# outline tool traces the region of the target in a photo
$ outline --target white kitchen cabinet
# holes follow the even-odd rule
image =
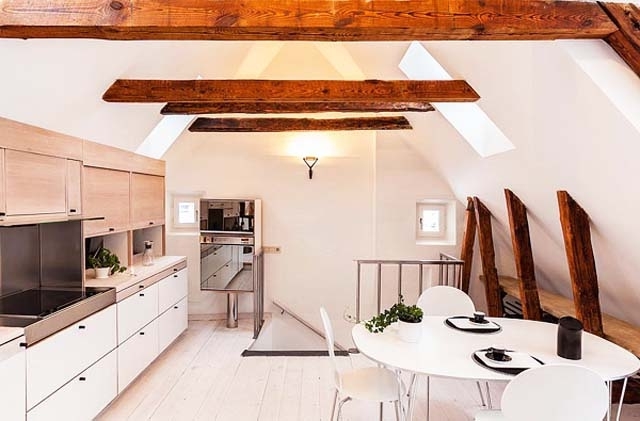
[[[170,345],[183,331],[187,329],[188,321],[188,312],[187,297],[185,296],[182,300],[176,303],[158,317],[158,322],[159,354]]]
[[[16,339],[1,346],[0,347],[0,418],[4,420],[24,420],[26,408],[26,389],[25,366],[25,348],[19,345],[24,342],[24,335]]]
[[[118,393],[122,392],[158,355],[158,320],[154,319],[152,322],[145,326],[124,342],[118,346]]]
[[[188,292],[187,269],[185,268],[165,278],[159,282],[159,313],[162,313],[168,309],[183,298],[187,296]]]
[[[127,339],[158,316],[158,285],[157,283],[143,289],[138,284],[130,288],[138,289],[135,293],[117,304],[118,314],[118,344],[122,344]]]
[[[116,347],[116,306],[112,305],[70,326],[27,348],[26,355],[27,390],[27,408],[30,409],[40,402]]]
[[[27,413],[27,421],[50,421],[55,420],[76,421],[84,421],[92,419],[117,396],[117,351],[113,350],[86,370],[75,377],[52,395]]]

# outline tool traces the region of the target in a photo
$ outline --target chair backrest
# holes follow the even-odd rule
[[[339,391],[341,388],[341,376],[337,366],[337,362],[335,357],[334,346],[334,334],[331,322],[328,313],[324,307],[320,307],[320,313],[325,333],[325,337],[327,345],[329,355],[334,369],[334,378],[335,386]]]
[[[456,288],[448,286],[434,286],[425,290],[418,299],[417,304],[423,311],[425,316],[443,316],[466,315],[471,315],[475,310],[475,305],[469,296],[462,291]]]
[[[572,365],[548,365],[527,370],[515,377],[505,388],[502,398],[502,413],[507,421],[566,421],[570,420],[583,421],[601,421],[607,412],[609,395],[605,382],[597,373],[584,367]]]

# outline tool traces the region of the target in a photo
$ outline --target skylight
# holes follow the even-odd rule
[[[513,145],[500,129],[476,103],[431,103],[466,140],[481,157],[487,157],[515,149]],[[412,42],[400,63],[399,67],[410,80],[452,80],[451,76],[425,48],[418,42]]]

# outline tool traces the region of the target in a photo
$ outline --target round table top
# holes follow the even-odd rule
[[[580,365],[592,369],[607,381],[625,378],[640,370],[640,360],[630,352],[615,344],[597,336],[584,332],[582,336],[582,360],[567,360],[556,355],[557,325],[549,323],[518,319],[488,318],[503,327],[500,332],[488,334],[469,333],[451,328],[445,325],[446,317],[424,317],[422,324],[422,337],[419,343],[404,342],[399,338],[397,324],[390,325],[383,333],[374,334],[367,331],[363,324],[356,325],[352,330],[352,335],[355,345],[362,354],[375,361],[384,365],[408,371],[432,376],[481,380],[511,380],[513,376],[488,369],[477,364],[472,357],[475,351],[497,345],[520,352],[525,352],[547,364],[559,363]]]

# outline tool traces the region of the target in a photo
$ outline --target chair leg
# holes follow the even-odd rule
[[[487,406],[485,401],[481,386],[480,381],[476,381],[476,383],[481,400],[482,407],[486,407]]]
[[[406,420],[412,420],[413,416],[413,411],[415,395],[415,391],[417,378],[417,376],[414,372],[411,376],[407,393],[407,403]]]
[[[487,401],[488,409],[493,409],[492,401],[491,396],[490,390],[489,383],[487,380],[485,383],[486,389]]]
[[[400,401],[394,401],[395,412],[397,421],[403,421],[403,419],[401,415]]]
[[[337,421],[340,421],[341,419],[342,412],[342,408],[344,404],[351,400],[351,398],[349,397],[347,397],[345,398],[339,402],[338,406]]]
[[[339,390],[335,389],[333,403],[332,408],[330,421],[334,421],[335,412],[336,406],[336,404],[338,400],[338,391]]]

